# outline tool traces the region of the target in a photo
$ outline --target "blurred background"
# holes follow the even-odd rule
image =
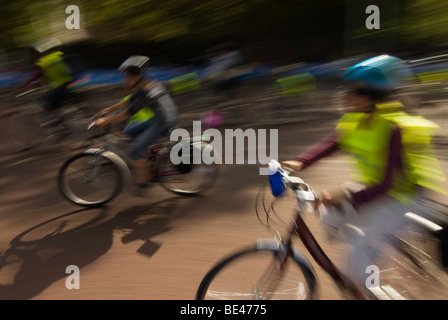
[[[232,98],[248,98],[253,92],[258,95],[257,105],[266,104],[280,98],[284,106],[302,104],[322,105],[339,102],[334,82],[347,67],[368,57],[383,53],[394,54],[409,61],[417,76],[420,92],[426,94],[430,86],[432,100],[445,98],[440,96],[434,97],[433,93],[444,95],[448,64],[448,2],[433,0],[399,0],[377,1],[355,0],[322,0],[318,2],[302,0],[204,0],[133,1],[121,0],[95,1],[78,0],[69,2],[60,0],[19,1],[1,1],[0,91],[6,91],[22,82],[27,76],[31,63],[26,55],[26,46],[49,37],[55,37],[62,41],[64,54],[77,54],[83,61],[83,72],[88,75],[90,88],[117,86],[122,78],[115,71],[122,61],[132,54],[141,54],[151,57],[152,67],[149,73],[158,80],[170,82],[173,91],[186,111],[198,102],[198,97],[204,97],[204,93],[196,90],[212,84],[213,75],[226,70],[229,88],[247,85],[241,90],[207,91],[209,95],[231,94]],[[66,22],[74,24],[73,11],[66,11],[71,4],[79,9],[78,29],[67,29]],[[377,6],[377,29],[370,29],[366,26],[373,16],[366,8],[372,5]],[[317,90],[323,91],[318,100],[309,96]],[[425,100],[419,96],[413,103]],[[300,97],[300,102],[291,98]]]
[[[302,0],[211,0],[207,1],[195,0],[138,1],[116,0],[101,1],[20,0],[16,1],[1,1],[1,16],[0,23],[1,33],[0,66],[2,70],[21,70],[24,61],[23,48],[37,41],[51,36],[59,38],[65,44],[65,53],[78,52],[89,68],[116,68],[122,60],[131,54],[143,54],[151,56],[154,66],[199,65],[206,63],[215,47],[229,42],[241,52],[246,62],[285,64],[301,62],[326,62],[364,54],[369,55],[386,52],[404,57],[418,57],[445,53],[448,48],[448,2],[433,0],[399,0],[377,1],[353,0],[322,0],[318,2]],[[365,12],[368,5],[377,5],[380,11],[380,29],[366,29],[366,20],[371,15]],[[67,29],[65,23],[70,14],[65,11],[69,5],[77,5],[80,13],[79,29]]]
[[[226,125],[247,125],[283,122],[303,118],[305,110],[311,118],[342,110],[344,102],[344,89],[340,80],[341,73],[352,65],[374,55],[386,53],[405,59],[415,74],[415,80],[401,90],[410,109],[426,104],[425,115],[437,120],[442,129],[446,130],[445,102],[448,98],[448,2],[433,0],[392,0],[384,1],[350,0],[322,0],[318,2],[306,0],[188,0],[144,1],[110,0],[106,1],[19,0],[1,2],[0,92],[8,92],[25,81],[31,72],[32,62],[27,55],[26,47],[47,38],[56,38],[63,42],[62,51],[69,57],[77,57],[80,62],[78,76],[89,80],[82,83],[83,89],[91,93],[92,106],[99,108],[110,105],[121,98],[122,92],[116,89],[123,77],[116,72],[118,66],[128,57],[134,53],[151,57],[149,75],[167,84],[181,109],[181,126],[187,126],[209,109],[218,109],[225,114]],[[371,6],[376,6],[378,12],[370,11]],[[257,120],[252,116],[254,111],[258,112]],[[74,11],[69,10],[74,5],[79,13]]]

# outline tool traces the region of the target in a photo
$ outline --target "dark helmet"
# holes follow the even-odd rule
[[[145,56],[135,55],[130,57],[123,62],[118,69],[118,72],[121,73],[129,71],[134,73],[138,73],[142,74],[148,69],[149,65],[149,58]]]
[[[59,39],[55,38],[47,38],[33,44],[29,46],[28,45],[28,50],[33,51],[36,53],[41,55],[52,51],[60,50],[62,46],[62,42]]]

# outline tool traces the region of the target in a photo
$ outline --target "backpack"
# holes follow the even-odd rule
[[[178,113],[178,108],[176,104],[172,98],[169,94],[161,84],[157,84],[149,89],[147,95],[153,102],[151,105],[159,124],[163,130],[168,130],[174,126],[177,121]]]

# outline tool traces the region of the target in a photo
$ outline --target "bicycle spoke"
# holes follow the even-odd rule
[[[307,279],[291,258],[289,258],[282,262],[277,257],[278,252],[268,251],[253,251],[238,256],[232,261],[224,261],[219,272],[208,278],[209,283],[207,290],[204,294],[204,299],[211,299],[230,300],[234,299],[245,300],[286,300],[309,299],[311,296],[308,285]]]
[[[389,236],[389,240],[377,250],[376,257],[373,263],[379,267],[380,271],[380,279],[381,287],[386,286],[391,292],[394,291],[392,298],[407,299],[447,299],[448,276],[441,266],[438,251],[438,238],[423,230],[408,223],[393,235]]]
[[[122,181],[121,174],[115,164],[107,159],[95,154],[90,154],[82,153],[69,159],[61,168],[58,179],[60,188],[64,196],[70,201],[83,206],[95,206],[103,204],[115,197],[122,188]]]

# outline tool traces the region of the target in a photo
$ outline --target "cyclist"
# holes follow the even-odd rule
[[[241,52],[236,47],[234,43],[230,42],[226,42],[213,48],[209,49],[210,57],[207,65],[203,73],[203,82],[212,90],[215,97],[220,98],[234,96],[236,96],[236,90],[238,86],[238,79],[241,70],[237,70],[244,65],[245,60]]]
[[[123,131],[124,134],[132,138],[130,146],[129,153],[134,171],[136,185],[133,191],[133,195],[142,195],[143,190],[147,187],[151,179],[151,173],[146,159],[143,154],[146,148],[167,134],[169,130],[174,126],[177,120],[177,107],[173,100],[165,89],[163,85],[154,79],[145,78],[145,73],[149,65],[149,58],[145,56],[141,56],[136,55],[130,57],[122,63],[117,72],[124,73],[124,88],[131,93],[117,104],[103,109],[101,113],[108,116],[97,119],[95,124],[100,126],[112,123],[126,121],[127,123]]]
[[[64,60],[64,54],[59,50],[62,44],[57,38],[48,38],[27,47],[29,56],[33,63],[33,68],[30,77],[24,83],[10,94],[15,95],[28,89],[34,82],[41,80],[48,89],[43,98],[43,106],[46,111],[53,111],[59,109],[62,105],[67,95],[68,91],[67,87],[73,80],[70,67]]]
[[[359,282],[366,278],[366,268],[373,253],[372,241],[380,239],[384,231],[393,231],[401,225],[405,213],[417,210],[419,201],[426,191],[430,190],[446,194],[443,172],[433,154],[431,146],[431,136],[437,125],[423,118],[409,115],[403,110],[403,105],[392,97],[396,88],[411,74],[404,61],[396,57],[388,55],[382,55],[364,61],[353,66],[345,72],[344,78],[350,89],[347,95],[348,112],[342,116],[333,132],[293,160],[281,162],[283,166],[297,170],[301,170],[337,150],[343,150],[355,159],[357,171],[355,183],[343,184],[341,188],[332,191],[324,190],[320,192],[320,198],[325,207],[320,206],[321,216],[324,223],[342,231],[354,248],[349,258],[349,271]]]

